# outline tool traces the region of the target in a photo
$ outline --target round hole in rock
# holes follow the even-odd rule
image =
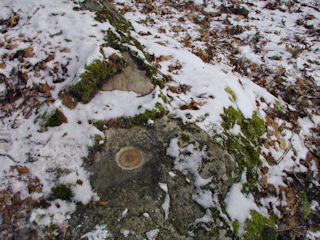
[[[129,146],[130,147],[125,147],[121,149],[120,150],[116,155],[116,161],[119,167],[120,167],[125,170],[130,170],[135,169],[141,166],[143,163],[144,162],[143,155],[140,151],[133,147]]]

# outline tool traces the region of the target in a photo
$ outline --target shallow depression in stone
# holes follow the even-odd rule
[[[123,147],[116,155],[116,161],[119,167],[120,167],[125,170],[130,170],[135,169],[139,167],[143,164],[144,160],[143,158],[143,154],[138,150],[133,147]]]

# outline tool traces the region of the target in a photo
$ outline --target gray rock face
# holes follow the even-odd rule
[[[106,91],[118,90],[125,91],[133,91],[141,95],[146,95],[150,93],[154,88],[155,87],[151,80],[151,79],[146,76],[146,72],[138,69],[138,65],[137,64],[128,53],[124,53],[126,59],[129,64],[123,71],[123,72],[114,76],[110,79],[103,85],[101,90]]]
[[[212,229],[208,231],[193,222],[198,218],[203,217],[206,211],[192,199],[194,188],[192,176],[187,176],[173,169],[174,165],[174,160],[166,154],[171,138],[178,138],[180,146],[192,144],[201,148],[206,145],[207,151],[207,157],[200,172],[201,176],[206,177],[213,176],[212,182],[215,186],[215,191],[224,196],[230,184],[239,179],[236,162],[220,146],[212,142],[207,134],[194,125],[183,125],[178,121],[165,118],[155,121],[153,126],[136,126],[129,129],[109,129],[105,131],[107,141],[104,149],[94,155],[94,159],[88,170],[92,171],[91,184],[100,197],[102,204],[97,204],[93,207],[79,206],[69,222],[70,227],[65,239],[80,239],[84,234],[93,230],[96,225],[106,224],[108,229],[115,239],[146,239],[146,233],[154,229],[160,229],[156,239],[212,239],[214,228],[213,223],[208,227]],[[117,155],[123,148],[134,149],[142,154],[143,160],[139,167],[131,169],[123,169],[116,160]],[[169,218],[165,220],[164,203],[169,194]],[[158,184],[163,182],[168,188],[167,194]],[[126,159],[135,164],[134,157]]]

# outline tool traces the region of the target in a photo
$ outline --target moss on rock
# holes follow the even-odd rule
[[[251,211],[251,219],[247,219],[245,225],[245,229],[246,233],[243,235],[244,239],[251,240],[273,240],[277,239],[278,234],[275,230],[275,221],[274,217],[267,218],[255,211]]]
[[[146,75],[151,78],[157,75],[158,71],[155,67],[148,63],[146,62],[150,62],[153,60],[152,59],[151,55],[144,51],[144,48],[138,40],[133,37],[128,33],[124,33],[121,31],[113,32],[112,30],[108,30],[107,32],[106,39],[106,46],[109,46],[122,52],[128,52],[138,65],[139,68],[146,71]],[[146,61],[140,57],[138,56],[138,52],[132,49],[134,49],[135,48],[140,51],[144,56],[146,60]],[[158,81],[156,81],[156,84],[158,84]],[[161,88],[160,84],[159,85]]]
[[[258,140],[265,132],[265,124],[264,120],[259,117],[257,112],[254,112],[251,119],[244,117],[240,110],[237,110],[232,107],[227,107],[229,108],[224,109],[224,114],[221,115],[224,123],[221,124],[225,131],[222,136],[224,140],[224,145],[231,154],[235,156],[239,165],[241,171],[247,170],[246,173],[248,183],[246,185],[252,190],[258,179],[258,175],[256,171],[257,168],[261,167],[261,163],[258,151],[257,150]],[[229,132],[237,123],[240,127],[242,134],[238,135],[235,135]]]
[[[251,119],[247,118],[244,117],[241,111],[230,106],[226,109],[224,109],[224,114],[221,115],[221,116],[223,120],[222,126],[225,130],[229,130],[231,129],[237,124],[241,127],[241,131],[250,142],[256,143],[256,140],[260,137],[265,133],[265,124],[264,120],[259,117],[257,112],[255,111],[253,114]]]
[[[96,93],[109,78],[118,73],[122,71],[122,70],[126,65],[125,59],[113,53],[108,59],[108,61],[104,61],[96,60],[89,65],[85,67],[86,71],[81,75],[81,80],[74,85],[69,87],[69,93],[79,101],[83,103],[88,103],[93,97]]]
[[[145,124],[149,121],[147,120],[153,120],[158,119],[162,117],[167,114],[167,109],[164,108],[160,103],[156,103],[155,108],[151,110],[146,110],[145,112],[134,117],[129,119],[129,122],[134,125],[138,125]]]
[[[47,127],[53,127],[60,126],[62,123],[67,122],[67,118],[65,116],[62,111],[56,108],[47,118],[44,125]]]
[[[114,7],[109,1],[107,1],[86,0],[82,3],[81,4],[83,8],[93,11],[97,14],[95,18],[97,21],[104,22],[108,21],[111,25],[117,29],[121,29],[123,31],[128,32],[133,29],[131,23],[126,20]]]

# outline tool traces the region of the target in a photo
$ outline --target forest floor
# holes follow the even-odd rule
[[[143,124],[153,125],[154,118],[165,115],[180,120],[185,124],[194,124],[234,155],[242,172],[241,180],[233,185],[219,204],[224,206],[221,212],[232,231],[249,239],[250,221],[254,227],[257,212],[267,226],[271,218],[277,239],[320,239],[320,176],[319,172],[320,148],[320,7],[319,1],[212,1],[198,1],[142,0],[132,1],[118,0],[110,1],[125,19],[109,15],[101,1],[68,1],[30,0],[28,4],[21,0],[5,0],[0,2],[0,136],[0,236],[4,239],[20,239],[24,236],[35,239],[63,235],[68,229],[68,220],[79,204],[87,205],[100,200],[90,183],[90,175],[83,160],[105,142],[104,129],[120,120],[144,116]],[[126,68],[123,51],[135,55],[154,82],[152,93],[141,95],[133,91],[100,91],[102,79],[109,78]],[[213,209],[218,202],[209,194],[206,200],[193,199],[205,209]],[[172,139],[167,154],[174,158],[179,148]],[[86,2],[97,2],[102,6],[101,11],[86,7]],[[184,172],[187,168],[176,165],[175,171]],[[194,163],[192,171],[197,173],[201,166]],[[120,45],[110,38],[119,38]],[[99,239],[106,239],[110,236],[105,234]]]

